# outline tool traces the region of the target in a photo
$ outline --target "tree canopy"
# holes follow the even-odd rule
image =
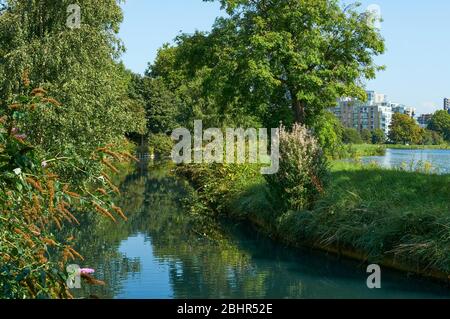
[[[450,141],[450,115],[447,111],[443,110],[440,110],[435,113],[431,119],[428,125],[428,129],[429,129],[436,132],[440,134],[448,141]]]
[[[410,144],[421,144],[423,135],[423,130],[416,122],[416,121],[409,116],[405,114],[396,113],[393,115],[392,122],[390,128],[389,138],[391,142],[395,143]]]
[[[374,64],[373,57],[384,52],[384,42],[377,30],[368,23],[368,14],[357,11],[356,7],[342,8],[337,0],[262,0],[258,1],[232,0],[221,2],[229,13],[228,17],[218,18],[211,32],[178,36],[175,46],[166,46],[160,50],[157,60],[149,69],[149,75],[163,77],[168,85],[180,92],[187,93],[182,100],[196,103],[189,108],[194,113],[208,117],[215,116],[217,122],[235,121],[239,124],[277,126],[281,120],[287,125],[297,122],[311,126],[322,116],[322,111],[334,105],[338,97],[345,96],[365,98],[365,92],[362,83],[364,79],[372,79],[381,67]]]
[[[29,92],[33,88],[42,87],[63,106],[37,115],[28,122],[26,129],[31,140],[46,150],[63,155],[86,157],[95,148],[111,143],[124,136],[127,132],[144,130],[144,120],[142,107],[132,101],[127,94],[128,84],[130,77],[126,70],[117,60],[124,48],[117,36],[122,17],[121,9],[116,0],[83,0],[77,1],[81,9],[81,27],[72,29],[66,25],[68,15],[66,7],[73,2],[69,0],[54,1],[48,0],[8,0],[4,11],[0,14],[0,76],[3,80],[0,84],[0,100],[3,107],[17,94]],[[24,83],[23,78],[29,79]]]

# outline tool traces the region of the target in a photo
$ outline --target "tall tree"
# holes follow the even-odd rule
[[[448,141],[450,141],[450,115],[447,111],[443,110],[440,110],[435,113],[431,119],[428,125],[428,129],[429,129],[436,132],[440,134]]]
[[[385,133],[382,129],[375,129],[372,133],[371,140],[372,144],[383,144],[386,142],[386,138]]]
[[[391,142],[395,143],[412,144],[417,144],[421,143],[424,131],[416,122],[416,121],[409,116],[405,114],[397,113],[393,115],[392,122],[390,128],[389,138]]]
[[[372,137],[372,132],[370,130],[366,129],[362,129],[360,133],[362,139],[364,143],[371,143]]]
[[[145,102],[145,106],[147,121],[148,131],[154,134],[167,134],[177,127],[177,119],[179,114],[177,97],[173,92],[169,90],[161,78],[143,78],[144,88],[143,95]]]
[[[347,144],[361,144],[363,143],[363,139],[362,139],[360,134],[359,131],[353,128],[345,128],[343,131],[342,138],[344,143]]]
[[[365,94],[361,79],[373,79],[380,67],[374,64],[373,57],[384,52],[384,42],[377,30],[370,22],[372,17],[367,13],[358,13],[355,6],[341,7],[338,0],[221,0],[222,5],[230,12],[230,18],[218,20],[211,35],[218,34],[232,34],[233,49],[230,53],[234,58],[226,62],[226,69],[234,81],[233,99],[241,93],[249,95],[257,108],[263,100],[267,107],[280,104],[280,99],[290,106],[296,122],[311,125],[317,116],[325,109],[335,104],[338,97],[345,96],[365,98]],[[225,66],[220,64],[215,68],[219,70]]]
[[[81,23],[79,27],[72,28],[67,23],[70,13],[67,8],[74,2],[70,0],[6,0],[6,9],[0,15],[0,76],[3,80],[0,84],[0,103],[5,103],[18,93],[25,93],[36,87],[42,87],[63,106],[51,109],[44,113],[36,115],[24,129],[28,134],[28,138],[46,150],[60,155],[86,157],[97,147],[114,142],[130,131],[143,131],[145,120],[139,106],[131,102],[127,92],[129,77],[123,66],[117,61],[124,48],[117,36],[122,18],[122,11],[116,0],[79,0]]]

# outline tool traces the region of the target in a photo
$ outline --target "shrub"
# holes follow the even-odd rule
[[[342,147],[342,141],[344,128],[339,120],[335,115],[330,112],[326,111],[320,116],[316,119],[314,124],[312,128],[316,137],[324,152],[328,157],[333,158],[339,157]]]
[[[385,133],[382,129],[374,129],[376,130],[372,131],[372,136],[371,140],[372,144],[383,144],[386,142],[386,138]]]
[[[372,133],[371,131],[367,129],[363,129],[360,134],[362,141],[367,144],[372,142]]]
[[[149,145],[150,151],[154,153],[154,155],[158,156],[159,157],[166,157],[170,156],[173,146],[174,146],[173,142],[171,138],[165,134],[151,134],[149,140]]]
[[[316,138],[303,126],[295,124],[291,132],[286,131],[282,126],[280,130],[280,169],[277,174],[265,176],[271,190],[274,194],[282,203],[281,207],[289,209],[298,210],[311,209],[315,201],[319,196],[323,192],[328,173],[328,166],[326,158],[323,153]]]
[[[421,144],[424,145],[441,145],[444,143],[444,139],[442,135],[438,132],[425,129],[423,133],[422,138]]]
[[[353,128],[348,128],[344,129],[342,137],[344,143],[347,144],[363,144],[363,141],[359,132],[359,131]]]
[[[71,296],[67,288],[65,266],[73,261],[84,259],[72,247],[72,238],[58,240],[52,230],[57,229],[61,230],[65,224],[78,224],[77,216],[79,211],[96,212],[113,220],[117,218],[126,218],[120,209],[111,202],[111,194],[118,191],[105,171],[117,170],[112,163],[131,157],[129,153],[113,151],[110,147],[103,147],[96,150],[80,164],[77,158],[63,157],[56,153],[47,152],[32,143],[34,131],[28,130],[26,124],[33,113],[42,113],[51,108],[63,108],[56,100],[46,97],[43,89],[35,89],[29,95],[19,96],[5,109],[0,111],[0,298],[66,298]],[[81,164],[87,167],[98,167],[100,171],[86,177],[86,185],[75,183],[61,177],[57,172]]]

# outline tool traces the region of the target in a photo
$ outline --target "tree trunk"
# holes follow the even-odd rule
[[[304,103],[296,99],[294,99],[292,103],[292,106],[294,114],[294,118],[296,123],[304,125],[305,123],[306,118],[305,113],[305,107]]]

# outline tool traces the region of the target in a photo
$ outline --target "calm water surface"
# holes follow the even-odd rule
[[[406,150],[388,149],[385,156],[367,157],[363,158],[364,163],[376,162],[377,163],[384,167],[391,168],[403,168],[415,170],[418,167],[423,167],[424,163],[431,163],[433,171],[437,173],[446,174],[450,174],[450,150]]]
[[[145,175],[135,173],[129,176],[122,183],[123,196],[121,204],[129,218],[128,222],[113,224],[106,220],[94,221],[86,217],[78,234],[79,242],[77,249],[86,257],[83,267],[91,267],[97,270],[96,277],[107,282],[105,287],[85,287],[73,291],[76,297],[96,296],[102,298],[450,298],[450,289],[427,281],[409,278],[404,274],[386,270],[382,274],[382,289],[369,290],[366,285],[367,276],[364,266],[356,262],[319,253],[286,248],[267,239],[249,226],[223,222],[219,226],[221,241],[210,240],[192,231],[192,220],[182,202],[189,196],[188,183],[168,174],[167,169],[155,167]]]

